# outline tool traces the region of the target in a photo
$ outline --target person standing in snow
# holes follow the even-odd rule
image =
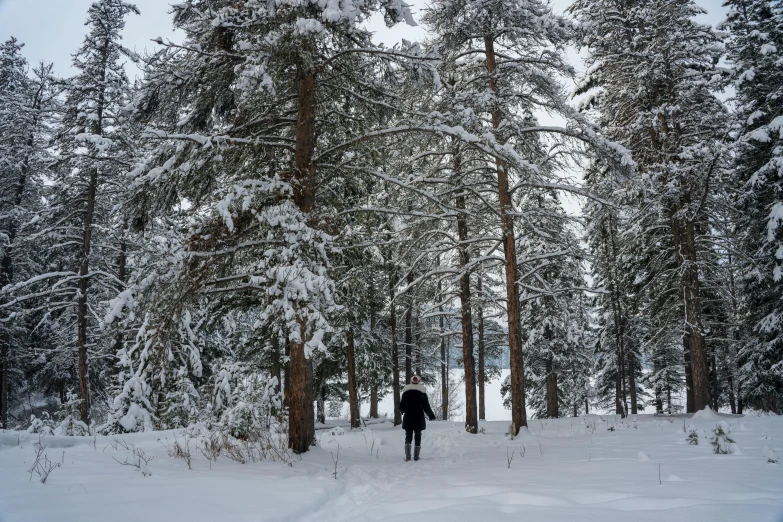
[[[415,436],[415,447],[414,460],[418,461],[420,457],[421,441],[421,432],[426,429],[425,412],[431,421],[435,420],[435,416],[430,406],[425,388],[421,383],[421,378],[417,375],[413,375],[409,384],[404,387],[399,406],[400,412],[404,414],[402,426],[406,433],[405,440],[405,458],[406,462],[411,460],[411,443]]]

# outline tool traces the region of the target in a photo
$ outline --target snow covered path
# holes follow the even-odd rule
[[[149,465],[152,476],[144,477],[133,468],[117,464],[128,451],[107,446],[109,439],[49,438],[47,452],[59,461],[65,450],[64,465],[54,471],[45,485],[30,479],[26,470],[32,462],[37,436],[10,432],[0,435],[0,521],[22,522],[52,519],[63,521],[261,521],[389,521],[419,519],[430,521],[486,520],[579,521],[783,521],[783,464],[769,464],[763,456],[765,445],[783,456],[783,417],[661,419],[643,415],[624,421],[606,415],[530,422],[530,430],[513,441],[505,437],[506,421],[482,423],[485,433],[474,436],[463,433],[461,423],[433,422],[425,430],[421,462],[402,462],[402,431],[386,422],[358,432],[318,431],[319,446],[291,467],[278,463],[239,464],[221,457],[212,465],[195,449],[191,471],[182,459],[169,458],[161,442],[176,436],[171,432],[125,436],[125,440],[157,456]],[[702,429],[707,435],[719,420],[727,420],[743,454],[714,455],[707,439],[694,446],[686,444],[683,423]],[[337,458],[337,478],[332,478]]]

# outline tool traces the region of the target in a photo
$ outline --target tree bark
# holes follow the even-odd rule
[[[448,420],[448,389],[447,352],[444,323],[442,300],[442,284],[440,279],[438,279],[437,287],[437,291],[439,319],[440,345],[441,381],[441,420]],[[440,256],[438,255],[436,262],[440,267]]]
[[[378,387],[377,383],[372,386],[370,393],[370,405],[369,418],[379,418],[378,409]]]
[[[3,335],[2,346],[2,373],[0,376],[0,424],[2,424],[2,429],[8,429],[7,419],[8,415],[8,403],[9,397],[8,388],[9,363],[10,351],[10,337],[6,331]]]
[[[527,425],[525,402],[524,362],[521,347],[521,319],[518,289],[516,284],[517,272],[517,261],[513,217],[513,204],[508,184],[508,173],[504,162],[499,158],[495,158],[498,186],[505,265],[505,284],[507,304],[507,318],[509,338],[510,379],[512,430],[515,436],[522,427]],[[490,77],[488,86],[495,96],[500,95],[495,74],[497,67],[493,36],[487,35],[484,39],[487,68]],[[500,127],[503,122],[502,111],[497,107],[492,110],[492,126],[498,143],[505,143]]]
[[[119,254],[118,259],[118,278],[122,285],[118,287],[119,292],[124,290],[127,276],[126,274],[127,254],[127,220],[123,220],[121,231]],[[115,357],[111,372],[115,375],[119,374],[120,368],[118,363],[119,359],[119,355],[124,345],[124,340],[122,331],[118,331],[115,336],[114,353]]]
[[[290,378],[290,356],[291,352],[290,348],[291,344],[290,341],[286,340],[285,345],[285,353],[286,359],[283,370],[284,374],[284,406],[286,409],[290,409],[291,385]]]
[[[355,351],[354,338],[352,329],[348,329],[347,334],[347,350],[348,382],[349,402],[351,429],[360,427],[358,395],[356,385]]]
[[[316,418],[318,423],[325,424],[326,420],[325,406],[326,398],[326,388],[325,384],[322,379],[319,386],[319,391],[317,396],[316,405],[317,414]]]
[[[468,229],[464,212],[465,206],[465,197],[464,192],[460,192],[456,199],[458,236],[459,240],[459,259],[461,271],[460,284],[461,317],[462,329],[463,361],[465,389],[465,405],[466,411],[465,428],[468,433],[478,433],[478,423],[475,376],[475,365],[473,341],[473,327],[471,307],[470,276],[468,270],[469,261],[468,240]],[[459,157],[457,154],[454,168],[455,172],[460,172]]]
[[[395,285],[396,283],[393,267],[390,272],[389,279],[390,311],[390,316],[392,373],[394,412],[394,425],[396,426],[402,423],[401,413],[399,408],[400,396],[400,376],[399,353],[397,340],[396,323]]]
[[[694,411],[698,411],[711,405],[711,398],[706,349],[701,317],[701,307],[700,284],[698,272],[698,262],[696,250],[696,230],[694,222],[690,220],[683,222],[677,218],[673,218],[671,224],[674,241],[675,253],[680,271],[680,289],[684,299],[685,319],[685,332],[689,349]]]
[[[549,418],[559,418],[559,406],[557,392],[557,374],[553,368],[553,363],[551,359],[548,359],[546,363],[546,369],[547,373],[546,382],[546,394],[547,416]]]
[[[604,252],[609,261],[610,295],[614,324],[614,329],[616,348],[615,412],[625,418],[627,410],[624,406],[623,379],[624,379],[623,370],[624,363],[623,359],[624,349],[624,321],[623,310],[619,290],[619,279],[617,275],[617,249],[614,231],[614,222],[610,214],[605,222],[604,235]]]
[[[294,194],[293,199],[299,209],[305,216],[313,212],[314,202],[315,164],[311,161],[315,146],[315,95],[316,81],[315,72],[309,69],[299,71],[295,154],[295,168],[291,175]],[[313,443],[315,438],[312,384],[312,361],[305,350],[306,322],[300,318],[298,327],[300,342],[292,343],[290,361],[291,387],[291,396],[289,414],[289,446],[297,454],[306,452]]]
[[[90,420],[90,403],[87,347],[88,307],[87,303],[89,283],[89,258],[91,251],[92,228],[94,219],[96,196],[98,181],[98,168],[92,168],[87,190],[82,242],[81,263],[79,274],[79,294],[77,302],[77,342],[80,401],[80,420],[89,426]]]
[[[290,373],[291,378],[289,418],[289,446],[295,453],[300,454],[309,450],[315,439],[314,413],[312,387],[312,376],[313,372],[312,359],[306,356],[304,344],[293,342],[291,348],[290,364],[291,368]],[[300,324],[300,328],[304,336],[304,324]]]
[[[413,374],[412,362],[413,336],[413,311],[414,301],[411,286],[414,279],[412,269],[410,269],[406,277],[407,289],[407,307],[405,317],[405,384],[408,385]]]
[[[696,412],[693,391],[693,383],[690,360],[690,352],[687,335],[683,335],[684,353],[684,369],[686,385],[686,413],[692,413]]]
[[[629,386],[630,390],[629,392],[631,404],[631,414],[637,414],[637,395],[635,375],[635,370],[636,364],[635,355],[632,349],[628,351],[628,361],[627,368],[628,366]]]
[[[369,414],[370,418],[378,418],[378,397],[379,377],[377,367],[373,367],[371,374],[370,397],[370,409]],[[376,327],[376,318],[375,303],[374,299],[370,299],[370,333],[372,340],[374,338]],[[375,295],[374,279],[371,279],[370,284],[370,289],[371,295]]]
[[[713,346],[711,357],[711,364],[712,404],[712,408],[714,411],[718,411],[719,407],[720,390],[718,376],[718,368],[716,351]]]
[[[737,412],[735,397],[733,387],[734,389],[733,377],[730,371],[728,377],[728,389],[729,401],[732,414],[736,414]]]
[[[478,314],[478,410],[479,420],[485,420],[485,355],[484,323],[483,306],[480,302],[477,310]],[[479,298],[483,303],[482,290],[482,278],[479,273],[477,287],[479,294]]]

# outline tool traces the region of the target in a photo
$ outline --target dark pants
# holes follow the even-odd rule
[[[415,446],[421,446],[421,430],[406,430],[405,440],[405,444],[411,444],[411,441],[415,434]]]

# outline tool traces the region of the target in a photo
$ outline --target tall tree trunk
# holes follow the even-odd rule
[[[698,262],[696,250],[696,231],[694,222],[689,220],[684,222],[677,218],[673,218],[671,224],[674,241],[675,253],[680,271],[680,289],[684,299],[685,321],[685,331],[690,359],[690,370],[693,394],[693,407],[695,412],[711,405],[711,399],[706,349],[701,317],[700,284],[698,270]]]
[[[442,282],[438,278],[437,288],[438,308],[439,316],[440,348],[441,378],[441,417],[444,421],[448,419],[448,387],[447,356],[447,352],[444,323],[442,300]],[[440,267],[440,257],[439,254],[436,260],[436,264]]]
[[[81,247],[81,265],[79,271],[79,296],[77,300],[77,345],[80,400],[80,413],[81,421],[89,425],[90,419],[90,400],[87,343],[88,316],[89,258],[91,251],[92,228],[95,215],[95,203],[98,184],[98,166],[90,169],[90,176],[87,189],[83,228],[83,235]],[[106,70],[108,65],[110,40],[106,37],[102,50],[100,74],[100,81],[97,94],[96,109],[96,117],[93,124],[93,135],[102,136],[103,118],[105,108],[105,88]]]
[[[80,399],[80,420],[89,426],[90,420],[90,401],[87,344],[88,315],[89,261],[91,250],[91,243],[98,179],[98,168],[92,168],[90,174],[89,183],[87,189],[84,219],[81,258],[81,264],[79,272],[79,294],[77,302],[77,337],[78,367]]]
[[[688,340],[688,335],[683,335],[684,353],[684,369],[686,385],[686,413],[693,413],[696,411],[693,391],[693,386],[692,369],[690,361],[691,354],[689,349]]]
[[[8,429],[7,419],[8,415],[8,403],[9,397],[8,388],[9,365],[10,351],[10,337],[7,332],[4,331],[2,341],[2,372],[0,375],[0,424],[2,424],[2,429]]]
[[[485,355],[484,322],[483,306],[480,302],[477,310],[478,314],[478,410],[479,420],[485,420]],[[482,278],[479,272],[477,286],[479,298],[483,303],[482,290]]]
[[[713,346],[711,357],[711,377],[712,393],[711,391],[712,399],[712,409],[717,412],[719,408],[720,391],[718,371],[717,357],[716,352],[717,351]]]
[[[315,165],[312,161],[315,144],[315,96],[316,82],[315,71],[309,70],[299,70],[297,124],[296,122],[295,169],[291,174],[294,193],[294,201],[301,212],[306,216],[311,214],[314,204]],[[289,445],[296,454],[308,451],[315,438],[312,384],[312,361],[305,352],[306,322],[301,318],[298,325],[300,342],[292,343],[290,361],[291,387],[291,396],[289,414]],[[303,305],[295,303],[295,308]]]
[[[392,370],[393,393],[394,411],[394,425],[396,426],[402,423],[401,413],[399,408],[400,398],[400,374],[399,353],[396,328],[397,324],[396,317],[395,290],[396,280],[394,273],[394,268],[392,267],[390,272],[389,279],[390,311],[390,322]]]
[[[629,392],[631,404],[631,414],[637,414],[637,395],[635,374],[636,362],[635,355],[632,349],[628,349],[628,364],[627,364],[629,380]]]
[[[286,359],[283,370],[284,374],[284,387],[283,391],[284,395],[284,407],[290,410],[291,383],[290,374],[290,359],[291,349],[290,351],[291,344],[286,337],[285,348],[285,353]]]
[[[316,403],[317,416],[316,417],[318,423],[325,424],[326,420],[325,404],[326,400],[326,386],[324,380],[325,379],[321,379],[318,387],[318,391]]]
[[[660,415],[663,414],[663,400],[662,395],[663,391],[660,382],[656,382],[654,390],[655,398],[656,414]]]
[[[369,418],[378,418],[378,397],[379,377],[376,368],[373,368],[371,375],[372,382],[370,388],[370,405]],[[370,302],[370,332],[371,338],[374,338],[376,327],[376,314],[374,305],[375,301],[371,299]],[[374,280],[371,278],[370,287],[371,295],[375,295]]]
[[[621,350],[620,357],[620,369],[621,391],[622,395],[623,417],[626,417],[628,413],[627,382],[626,381],[626,367],[625,352]]]
[[[414,280],[412,268],[408,272],[406,277],[407,289],[407,307],[405,317],[405,384],[408,384],[413,374],[412,360],[413,342],[413,313],[414,299],[411,286]]]
[[[289,426],[289,446],[296,454],[305,453],[314,442],[315,436],[312,382],[313,370],[312,359],[306,356],[303,343],[292,342],[290,360],[290,376],[291,380],[290,391]],[[299,327],[303,339],[304,337],[305,326],[301,320]]]
[[[370,406],[369,417],[375,419],[379,418],[378,409],[378,386],[376,382],[372,387],[370,391]]]
[[[123,284],[117,287],[119,292],[124,290],[127,277],[126,273],[127,255],[127,220],[123,220],[121,231],[119,254],[118,259],[118,280]],[[115,358],[112,365],[112,373],[116,376],[120,372],[119,356],[124,344],[123,332],[119,330],[115,336],[114,351]]]
[[[585,396],[584,401],[585,409],[585,413],[586,415],[589,414],[589,405],[588,398],[589,397]]]
[[[616,352],[615,356],[616,362],[615,391],[615,413],[625,417],[627,411],[624,407],[623,392],[623,379],[624,327],[624,319],[621,298],[619,294],[619,280],[616,269],[617,257],[617,250],[614,231],[614,222],[610,214],[606,219],[603,237],[604,254],[609,260],[610,295],[613,317]]]
[[[414,318],[414,322],[415,340],[413,350],[415,373],[420,376],[422,375],[421,363],[422,363],[421,343],[420,312],[418,306],[416,306],[416,312]]]
[[[347,359],[349,403],[351,428],[358,428],[360,427],[358,394],[356,384],[355,349],[353,332],[351,328],[347,330]]]
[[[728,389],[729,401],[732,415],[737,413],[735,397],[734,392],[734,387],[733,376],[730,371],[728,374]]]
[[[506,166],[500,158],[495,158],[498,186],[505,264],[505,284],[507,304],[507,319],[509,343],[511,412],[513,434],[517,435],[522,426],[527,426],[525,399],[524,364],[521,344],[522,340],[520,307],[518,289],[516,284],[517,274],[517,261],[513,217],[513,203],[511,197]],[[489,75],[489,88],[497,97],[499,93],[496,76],[496,59],[493,36],[488,35],[484,37],[486,64]],[[492,110],[492,125],[497,143],[506,143],[500,131],[503,120],[502,111],[497,107]]]
[[[460,281],[460,290],[461,312],[463,356],[465,391],[465,406],[466,410],[465,423],[465,428],[468,433],[478,433],[478,422],[476,393],[475,366],[473,339],[473,327],[471,307],[470,276],[468,270],[469,261],[468,240],[468,229],[464,211],[465,207],[465,197],[464,192],[460,192],[456,198],[458,238],[460,243],[458,249],[461,272]],[[459,155],[455,156],[454,172],[460,172]]]
[[[557,392],[557,375],[553,368],[553,363],[551,359],[546,360],[546,369],[547,373],[546,380],[546,398],[547,418],[559,418],[559,408]]]

